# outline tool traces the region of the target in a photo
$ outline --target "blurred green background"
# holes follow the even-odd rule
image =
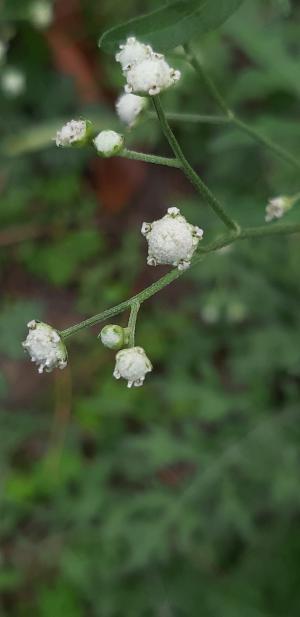
[[[97,49],[98,36],[107,28],[161,4],[152,0],[62,0],[54,5],[50,24],[42,24],[29,0],[6,0],[1,7],[0,37],[4,45],[0,69],[1,140],[0,203],[1,298],[0,303],[0,429],[1,485],[0,616],[26,617],[300,617],[300,472],[299,237],[249,240],[209,256],[204,262],[142,306],[138,321],[137,344],[143,346],[155,367],[142,388],[130,390],[112,377],[115,356],[96,339],[97,327],[69,340],[69,369],[41,376],[25,357],[21,346],[29,319],[40,318],[61,329],[119,302],[151,283],[167,270],[145,266],[146,246],[140,232],[141,223],[161,216],[169,205],[177,204],[191,222],[204,228],[207,241],[223,230],[213,213],[201,202],[178,171],[121,159],[99,160],[91,150],[57,150],[51,139],[64,121],[82,116],[93,118],[99,128],[120,128],[113,106],[124,84],[118,64]],[[300,9],[298,0],[246,0],[240,10],[219,30],[195,42],[230,105],[252,124],[297,155],[299,151],[299,31]],[[268,197],[299,191],[299,174],[232,126],[173,125],[185,153],[235,218],[245,225],[262,224]],[[171,53],[170,60],[184,72],[180,85],[162,96],[166,110],[219,113],[196,75]],[[136,149],[170,155],[156,120],[146,119],[125,138]],[[299,221],[297,208],[285,215],[288,222]],[[117,323],[126,324],[126,313]]]

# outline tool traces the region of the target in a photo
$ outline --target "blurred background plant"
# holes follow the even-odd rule
[[[28,319],[41,318],[61,329],[124,299],[151,283],[165,270],[146,268],[146,246],[139,232],[142,221],[160,217],[171,203],[179,206],[190,221],[203,227],[209,240],[222,226],[200,201],[178,171],[121,159],[100,160],[90,150],[57,150],[50,140],[64,121],[82,116],[92,118],[99,128],[121,128],[113,109],[124,81],[113,59],[97,49],[98,36],[112,25],[159,6],[161,2],[70,0],[55,3],[19,0],[7,0],[1,4],[0,48],[1,158],[0,256],[2,289],[0,311],[1,392],[0,435],[1,479],[0,615],[16,617],[151,617],[299,617],[299,582],[300,577],[299,414],[300,357],[297,339],[299,328],[299,237],[245,241],[213,255],[142,307],[137,328],[137,344],[144,346],[155,368],[144,387],[131,391],[112,378],[114,356],[95,337],[100,328],[86,331],[68,342],[70,361],[67,371],[40,376],[24,358],[22,346]],[[297,155],[299,148],[299,6],[296,0],[248,0],[221,29],[195,41],[195,50],[204,57],[228,103],[255,126]],[[243,225],[262,224],[268,197],[299,191],[299,173],[235,128],[204,124],[181,124],[175,127],[188,157]],[[218,111],[191,68],[182,65],[182,86],[163,94],[167,110],[212,114]],[[170,155],[155,119],[146,119],[125,138],[138,149]],[[300,221],[296,207],[285,215],[288,222]]]

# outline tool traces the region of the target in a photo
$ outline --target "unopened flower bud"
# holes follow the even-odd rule
[[[116,110],[119,117],[121,121],[130,127],[134,125],[139,115],[146,106],[147,104],[147,99],[133,94],[123,94],[118,100],[116,104]]]
[[[123,149],[124,145],[124,139],[122,135],[114,131],[110,130],[102,130],[96,137],[93,142],[98,153],[100,155],[103,157],[111,157],[117,154]]]
[[[163,90],[167,89],[179,80],[181,75],[179,71],[174,69],[169,66],[165,59],[157,54],[153,54],[150,58],[144,60],[129,69],[126,75],[127,83],[124,90],[128,93],[147,94],[151,96],[157,95]]]
[[[122,67],[124,74],[131,68],[137,64],[150,57],[152,53],[152,48],[148,45],[138,42],[135,37],[129,37],[125,44],[120,44],[120,52],[117,53],[115,57],[116,61],[120,63]]]
[[[57,133],[55,139],[57,147],[58,146],[66,147],[83,146],[90,140],[92,133],[92,125],[90,121],[84,120],[71,120],[64,125]]]
[[[179,271],[189,267],[193,255],[203,234],[203,230],[188,223],[177,207],[168,208],[167,214],[160,219],[151,223],[143,223],[141,231],[148,243],[148,256],[147,261],[148,265],[169,264],[178,267]]]
[[[128,342],[128,329],[114,324],[109,324],[104,326],[100,333],[100,338],[103,345],[111,349],[115,350],[120,349],[125,346]]]
[[[270,223],[272,220],[281,218],[293,205],[293,199],[287,196],[279,196],[269,200],[266,208],[266,212],[265,221]]]
[[[139,347],[134,347],[127,349],[123,349],[116,354],[116,362],[114,372],[113,374],[116,379],[122,378],[128,381],[127,385],[129,388],[133,386],[137,387],[143,385],[146,374],[152,370],[152,365],[143,348]]]
[[[65,346],[57,331],[49,325],[35,320],[33,320],[28,323],[29,332],[26,339],[22,344],[31,358],[31,361],[36,363],[38,366],[38,372],[43,374],[43,371],[50,372],[55,368],[64,369],[67,365],[67,351]]]

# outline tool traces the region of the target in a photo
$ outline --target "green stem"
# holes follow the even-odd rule
[[[209,75],[205,70],[203,66],[196,56],[193,54],[189,45],[185,45],[186,57],[188,61],[193,67],[200,76],[202,80],[206,86],[212,97],[220,108],[229,119],[232,117],[232,112],[228,106],[225,100],[217,88],[213,81]]]
[[[211,115],[206,115],[190,113],[164,112],[167,120],[177,122],[201,123],[212,124],[228,124],[231,120],[225,116]],[[157,117],[156,112],[148,112],[148,117],[152,119]]]
[[[133,301],[131,306],[131,310],[129,319],[128,324],[128,330],[129,334],[128,347],[134,347],[135,343],[135,333],[137,317],[140,307],[140,303],[137,301]]]
[[[183,275],[185,271],[181,271],[174,269],[148,287],[129,299],[92,317],[85,320],[60,332],[60,336],[64,339],[87,327],[100,323],[111,317],[119,314],[127,309],[132,307],[134,303],[139,305],[146,300]],[[234,233],[228,234],[220,237],[198,250],[191,263],[192,268],[202,261],[206,254],[213,252],[238,240],[255,238],[278,235],[285,235],[296,233],[300,233],[300,223],[292,224],[275,224],[261,226],[252,228],[246,228],[241,231],[239,237]]]
[[[192,52],[189,45],[185,46],[187,54],[187,60],[193,67],[200,76],[202,80],[205,84],[213,99],[224,113],[226,121],[231,123],[258,142],[267,148],[280,158],[294,166],[295,168],[300,169],[300,161],[279,145],[269,138],[265,136],[242,120],[238,117],[232,109],[228,107],[227,103],[211,78],[207,73],[201,62]]]
[[[207,202],[213,209],[218,216],[228,228],[237,232],[239,228],[237,224],[228,216],[223,207],[217,199],[211,192],[192,167],[185,157],[177,140],[167,121],[159,96],[157,95],[153,97],[153,103],[159,120],[164,134],[170,146],[178,160],[181,162],[181,167],[186,176],[197,191]]]
[[[174,158],[170,158],[148,154],[126,149],[123,149],[117,156],[133,160],[144,161],[142,162],[150,163],[172,167],[180,168],[181,166],[179,161]]]

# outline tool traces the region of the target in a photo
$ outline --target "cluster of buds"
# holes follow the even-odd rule
[[[43,373],[43,371],[50,372],[55,368],[64,369],[67,365],[67,350],[57,331],[48,324],[34,320],[32,320],[27,325],[29,329],[29,332],[26,339],[23,343],[23,346],[31,358],[31,361],[37,364],[39,373]]]
[[[122,378],[126,380],[129,388],[133,386],[137,387],[143,385],[146,374],[152,370],[152,365],[145,352],[142,347],[135,347],[123,348],[129,344],[129,328],[124,328],[115,324],[107,324],[101,331],[99,336],[104,346],[114,350],[119,350],[116,356],[115,368],[113,374],[116,379]]]
[[[196,226],[189,224],[181,214],[179,208],[172,207],[167,210],[167,214],[160,219],[151,223],[143,223],[141,233],[145,236],[148,243],[148,256],[147,261],[148,265],[155,266],[162,264],[172,265],[181,270],[187,269],[190,265],[192,257],[199,243],[203,236],[203,230]]]
[[[130,389],[133,386],[138,387],[143,385],[146,374],[152,370],[152,365],[143,348],[141,347],[132,347],[127,349],[123,349],[116,354],[116,362],[113,376],[117,379],[123,378],[123,379],[127,380],[127,385]]]
[[[135,37],[129,37],[125,44],[120,45],[120,50],[116,55],[116,61],[120,63],[126,80],[125,93],[144,94],[153,96],[168,88],[178,81],[181,75],[179,71],[169,66],[163,55],[152,50],[151,46],[137,41]]]
[[[86,120],[71,120],[64,125],[61,129],[57,131],[56,135],[55,140],[57,146],[68,147],[74,146],[78,147],[85,145],[89,140],[91,136],[92,130],[92,126],[90,122]]]

